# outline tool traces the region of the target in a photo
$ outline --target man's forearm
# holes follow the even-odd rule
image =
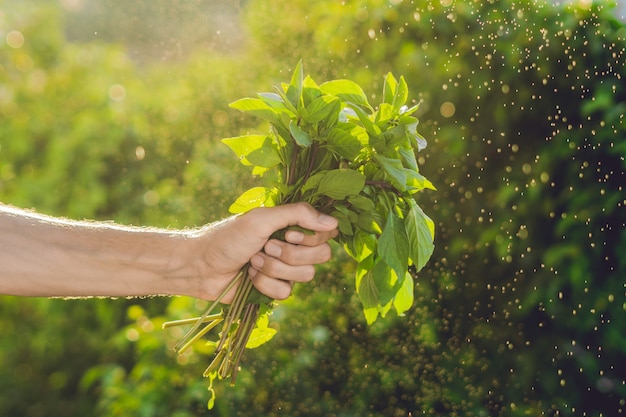
[[[0,294],[31,296],[57,296],[62,297],[105,296],[183,295],[212,300],[220,297],[243,267],[248,267],[254,284],[262,293],[272,298],[284,299],[291,293],[292,282],[306,282],[314,277],[314,265],[330,259],[330,247],[326,241],[337,235],[337,220],[321,213],[306,203],[295,203],[269,208],[257,208],[239,216],[233,216],[216,223],[189,230],[171,230],[125,227],[111,223],[79,222],[44,216],[0,204]],[[315,232],[310,236],[291,229],[285,235],[285,241],[270,239],[274,232],[295,225]],[[232,291],[222,299],[227,303],[233,296]]]
[[[173,259],[181,260],[181,256],[171,256],[176,252],[183,250],[183,243],[190,236],[182,232],[127,227],[106,223],[78,222],[56,219],[0,205],[0,267],[0,293],[15,295],[42,296],[124,296],[184,293],[176,280],[172,280],[168,273],[180,269],[183,265],[173,265]]]

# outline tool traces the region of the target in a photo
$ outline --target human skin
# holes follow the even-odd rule
[[[85,297],[92,296],[119,297],[161,295],[182,295],[211,300],[216,299],[244,265],[249,264],[250,277],[259,291],[273,299],[284,299],[290,295],[293,283],[311,281],[315,274],[315,265],[328,261],[332,255],[327,241],[337,235],[337,223],[334,218],[320,213],[304,202],[269,208],[260,208],[198,228],[178,230],[132,227],[106,222],[77,221],[51,217],[0,204],[0,293],[21,296],[66,297]],[[294,229],[286,232],[284,241],[269,238],[274,232],[295,225],[316,232],[310,236]],[[234,288],[222,301],[229,302],[234,294]]]

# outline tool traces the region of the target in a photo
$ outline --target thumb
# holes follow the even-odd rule
[[[250,211],[246,215],[250,216],[250,220],[254,222],[258,230],[262,231],[265,235],[269,236],[277,230],[296,225],[306,229],[318,232],[332,231],[338,227],[338,221],[334,218],[318,211],[308,204],[303,202],[299,202],[267,208],[258,208]]]

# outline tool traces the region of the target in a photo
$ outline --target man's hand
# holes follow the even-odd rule
[[[285,299],[290,295],[293,283],[311,281],[316,273],[314,265],[328,261],[332,255],[327,241],[337,235],[337,221],[333,217],[320,213],[306,203],[296,203],[269,208],[258,208],[242,215],[229,218],[219,223],[206,226],[194,240],[195,249],[188,254],[196,259],[189,259],[196,269],[194,275],[200,279],[194,293],[187,294],[201,298],[215,299],[246,263],[250,262],[249,274],[258,291],[274,299]],[[294,230],[288,230],[285,234],[285,241],[270,238],[274,232],[296,225],[315,233],[310,235]],[[223,299],[228,303],[234,294],[234,290]]]

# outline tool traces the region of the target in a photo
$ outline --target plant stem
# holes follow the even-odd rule
[[[365,185],[369,185],[374,186],[392,191],[392,192],[401,197],[404,195],[392,185],[389,183],[385,181],[367,180],[366,182],[365,180]]]
[[[226,351],[222,351],[218,353],[217,352],[213,360],[204,372],[202,376],[207,377],[214,372],[214,368],[216,368],[219,364],[223,363],[224,358],[226,354]]]
[[[247,299],[253,287],[252,281],[250,280],[247,271],[248,269],[246,265],[242,270],[243,276],[243,281],[238,288],[234,298],[228,310],[222,332],[222,336],[217,348],[218,353],[223,347],[230,332],[231,327],[239,318],[246,304]]]
[[[306,173],[304,178],[303,183],[309,178],[314,167],[315,163],[316,156],[319,149],[319,142],[315,141],[311,147],[311,151],[309,157],[309,162]]]
[[[241,324],[243,330],[238,337],[238,345],[234,349],[233,359],[231,362],[232,366],[231,373],[231,385],[235,385],[236,378],[239,368],[239,364],[251,334],[254,329],[258,317],[259,305],[257,304],[249,304],[246,309],[246,317]]]
[[[288,185],[293,185],[295,182],[296,172],[295,172],[297,168],[297,159],[301,148],[299,146],[295,145],[294,151],[293,151],[290,165],[288,171],[288,177],[286,183]]]
[[[165,329],[171,327],[182,325],[193,324],[197,322],[197,321],[201,319],[200,317],[191,318],[171,321],[166,322],[162,324],[162,328]],[[217,314],[209,315],[204,318],[202,322],[206,323],[219,319],[224,318],[222,313]]]
[[[181,346],[184,346],[187,342],[195,333],[213,310],[228,292],[241,280],[244,275],[244,272],[247,271],[247,266],[244,266],[237,275],[222,292],[217,298],[205,311],[197,320],[194,325],[183,337],[174,348],[176,351],[180,351]]]
[[[224,319],[220,317],[210,323],[201,330],[199,331],[182,346],[178,351],[179,354],[181,354],[191,346],[194,342],[198,340],[212,329],[218,325],[218,324]]]

